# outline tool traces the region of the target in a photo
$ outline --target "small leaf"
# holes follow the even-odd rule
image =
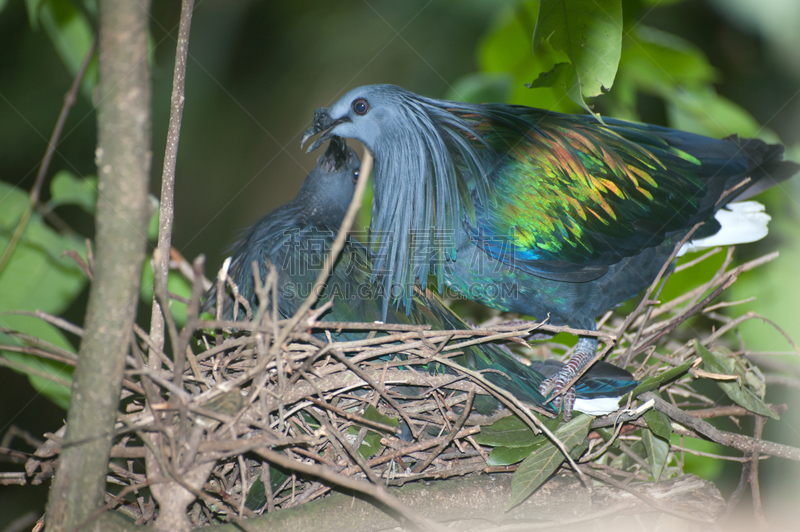
[[[93,215],[95,211],[97,199],[97,189],[96,178],[92,176],[81,178],[65,170],[61,170],[54,176],[50,186],[51,193],[50,208],[66,204],[78,205],[88,213]]]
[[[381,434],[373,430],[368,430],[358,450],[361,455],[368,459],[375,455],[381,448]],[[369,404],[362,415],[366,419],[394,427],[399,427],[398,419],[381,414],[373,405]],[[348,433],[352,436],[356,436],[361,429],[357,426],[349,426]]]
[[[669,417],[661,412],[651,408],[644,414],[644,418],[650,430],[657,436],[667,441],[670,439],[672,432],[672,426]]]
[[[362,415],[362,417],[370,421],[372,421],[397,428],[399,425],[398,419],[395,417],[391,417],[380,413],[380,411],[371,404],[369,404]]]
[[[546,72],[540,73],[538,77],[532,82],[524,85],[528,88],[533,88],[552,87],[561,84],[566,84],[572,68],[570,63],[563,62],[555,64],[552,69]]]
[[[255,479],[248,492],[245,504],[247,508],[254,511],[262,507],[267,502],[265,486],[261,479],[260,480],[260,473]]]
[[[694,362],[693,359],[679,366],[666,371],[654,377],[652,377],[644,381],[632,391],[632,397],[635,397],[641,394],[655,389],[667,382],[674,380],[687,372]]]
[[[622,0],[541,0],[533,40],[534,53],[538,52],[546,41],[556,50],[561,50],[569,57],[571,65],[568,73],[563,72],[564,67],[557,66],[549,77],[553,82],[564,83],[571,99],[590,113],[594,115],[583,98],[601,95],[604,89],[609,89],[613,83],[620,60],[622,37]]]
[[[536,450],[542,447],[547,441],[545,435],[540,435],[534,439],[531,445],[523,447],[496,447],[492,449],[487,460],[487,464],[491,466],[508,466],[520,462],[529,456]]]
[[[664,440],[655,435],[652,430],[642,429],[642,442],[646,450],[648,462],[655,481],[659,480],[668,457],[670,447],[668,441],[670,440]]]
[[[727,382],[719,381],[715,381],[718,386],[726,393],[731,400],[750,411],[757,414],[769,417],[776,420],[780,419],[776,413],[754,393],[748,388],[744,386],[738,381]],[[716,355],[696,341],[695,346],[696,352],[702,357],[704,365],[704,369],[712,373],[727,374],[736,374],[726,367],[727,364]]]
[[[476,440],[479,444],[497,447],[520,448],[530,447],[538,436],[534,434],[530,427],[516,416],[511,416],[501,419],[489,426],[483,427],[480,433],[474,436]],[[543,421],[544,425],[551,430],[555,430],[558,425],[558,420],[554,419],[548,419]]]
[[[565,458],[559,449],[550,440],[524,460],[512,477],[512,491],[510,499],[506,506],[506,511],[521,503],[547,479],[551,474],[557,470]],[[592,421],[592,417],[581,414],[564,424],[555,432],[555,436],[560,440],[569,451],[585,441]]]

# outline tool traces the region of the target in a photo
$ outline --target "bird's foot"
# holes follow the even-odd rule
[[[572,414],[575,401],[575,387],[571,387],[562,395],[555,396],[550,403],[557,412],[563,412],[564,420],[567,421],[571,419]],[[549,398],[552,394],[557,393],[564,389],[564,385],[572,378],[561,379],[559,373],[543,381],[540,386],[539,391],[545,398]]]
[[[581,337],[578,342],[570,359],[556,374],[544,380],[539,387],[539,391],[546,399],[565,390],[563,394],[553,398],[551,404],[556,411],[563,411],[565,420],[570,420],[575,402],[575,393],[574,386],[566,389],[567,383],[593,358],[597,348],[597,340],[593,338]]]

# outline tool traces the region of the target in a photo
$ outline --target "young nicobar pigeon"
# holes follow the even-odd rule
[[[376,255],[373,280],[400,293],[398,304],[410,305],[415,282],[424,287],[430,274],[466,297],[492,307],[579,328],[593,330],[598,316],[639,293],[652,282],[676,245],[697,222],[705,223],[693,236],[692,248],[749,242],[765,236],[768,217],[759,204],[745,200],[798,172],[799,165],[783,160],[783,146],[734,137],[719,140],[666,128],[611,119],[601,123],[590,116],[566,115],[517,105],[460,103],[422,97],[393,85],[372,85],[351,90],[328,109],[317,109],[312,127],[303,136],[302,143],[321,132],[309,152],[333,135],[360,140],[375,157],[370,249]],[[570,379],[595,355],[597,339],[581,336],[569,363],[540,387],[543,395],[562,391]]]
[[[252,272],[252,263],[256,261],[263,281],[267,275],[269,262],[278,269],[278,313],[283,318],[291,318],[309,294],[335,238],[353,195],[359,169],[359,159],[340,137],[333,137],[325,153],[306,179],[295,199],[262,218],[235,247],[228,273],[242,295],[255,310],[259,303]],[[340,255],[316,305],[332,301],[332,307],[319,319],[340,322],[373,322],[377,320],[403,324],[426,324],[437,330],[469,329],[467,325],[453,313],[434,294],[429,296],[418,290],[412,298],[409,309],[389,309],[386,319],[382,319],[384,297],[369,280],[373,266],[367,248],[350,239]],[[545,377],[541,373],[517,360],[504,346],[486,343],[464,347],[456,362],[475,370],[497,369],[484,373],[486,379],[527,403],[542,406],[545,400],[538,390]],[[578,409],[596,415],[617,410],[619,398],[639,384],[628,372],[606,364],[605,373],[599,371],[586,375],[575,388],[578,398],[586,401],[576,403]],[[346,330],[333,335],[342,340],[364,339],[368,331]],[[206,295],[204,310],[214,313],[217,287],[212,287]],[[234,299],[226,293],[222,315],[229,319],[233,317]],[[239,307],[237,319],[245,319],[245,309]],[[607,379],[599,387],[594,376]],[[548,404],[545,409],[555,411]]]

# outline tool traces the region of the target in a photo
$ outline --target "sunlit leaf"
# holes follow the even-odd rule
[[[540,3],[534,0],[522,2],[515,6],[509,6],[503,10],[487,33],[480,41],[477,52],[479,69],[484,73],[511,74],[513,78],[511,93],[505,103],[511,103],[530,106],[563,112],[573,112],[579,109],[566,95],[565,86],[561,86],[527,89],[524,84],[541,73],[549,71],[556,63],[569,60],[563,52],[553,50],[546,42],[538,54],[531,53],[530,44]]]
[[[545,78],[555,83],[564,84],[571,99],[591,114],[591,110],[583,98],[599,95],[613,85],[620,59],[622,35],[622,0],[541,0],[533,41],[534,53],[538,52],[546,41],[554,48],[564,52],[571,62],[568,70],[563,64],[555,65],[551,75]]]

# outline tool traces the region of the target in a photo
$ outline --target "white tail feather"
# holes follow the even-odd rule
[[[720,230],[715,234],[706,238],[690,241],[683,245],[676,256],[680,257],[686,253],[715,247],[753,242],[764,238],[768,233],[768,223],[771,218],[765,211],[765,207],[761,203],[754,201],[745,201],[729,204],[715,213],[715,217],[721,226]]]
[[[594,416],[605,415],[609,413],[617,411],[619,408],[619,402],[622,396],[616,397],[607,397],[588,399],[576,398],[573,408],[576,411],[582,412],[586,414]]]

